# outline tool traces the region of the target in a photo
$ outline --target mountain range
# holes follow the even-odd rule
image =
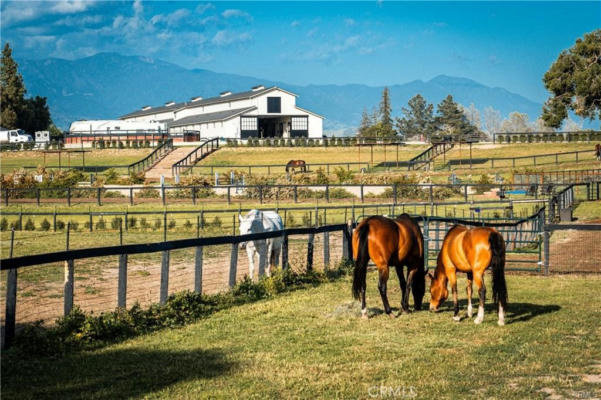
[[[370,86],[359,84],[302,86],[253,77],[215,72],[203,69],[188,69],[164,61],[136,56],[126,56],[115,53],[100,53],[93,56],[74,60],[52,58],[35,60],[17,60],[30,96],[38,95],[47,97],[53,119],[58,128],[67,129],[72,121],[83,119],[113,119],[146,105],[161,105],[170,100],[185,101],[195,96],[212,97],[223,91],[245,91],[255,85],[261,84],[267,86],[276,85],[299,95],[297,105],[325,116],[324,129],[326,134],[352,134],[359,123],[364,108],[370,110],[379,103],[383,87]],[[428,102],[437,104],[450,93],[457,102],[466,105],[472,103],[481,111],[490,106],[500,111],[504,117],[514,110],[528,114],[532,121],[540,115],[541,104],[499,87],[489,87],[470,79],[441,75],[427,81],[418,80],[389,86],[393,115],[400,115],[401,107],[405,107],[409,99],[419,92]]]

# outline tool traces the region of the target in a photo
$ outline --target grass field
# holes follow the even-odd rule
[[[380,313],[382,307],[376,287],[376,273],[369,273],[367,303],[372,318],[361,321],[357,304],[350,297],[350,278],[316,287],[280,295],[273,299],[231,308],[179,329],[164,330],[92,351],[78,352],[58,358],[23,358],[6,351],[2,359],[2,397],[23,399],[68,398],[366,398],[429,398],[502,398],[506,399],[545,398],[597,398],[601,396],[601,329],[598,322],[601,318],[599,303],[590,297],[601,289],[601,276],[556,276],[548,277],[513,275],[508,277],[509,301],[506,326],[498,327],[489,303],[484,324],[477,326],[467,319],[457,324],[451,320],[450,304],[440,313],[418,312],[392,319]],[[394,278],[390,280],[389,293],[393,305],[398,306],[399,290]],[[459,283],[462,304],[465,308],[464,281],[462,276]]]
[[[127,165],[140,160],[150,153],[154,149],[89,149],[90,151],[85,154],[85,165],[90,166],[113,165]],[[44,166],[44,154],[40,151],[21,151],[17,152],[4,152],[0,153],[0,172],[7,173],[25,166]],[[46,166],[59,166],[59,161],[58,154],[46,154]],[[82,155],[75,153],[70,155],[70,166],[82,166]],[[69,156],[64,153],[61,156],[61,163],[65,168],[69,163]]]

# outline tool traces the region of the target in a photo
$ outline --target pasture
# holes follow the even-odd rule
[[[58,358],[30,358],[11,351],[3,353],[2,393],[7,398],[33,399],[50,398],[275,398],[372,398],[436,398],[502,398],[513,399],[536,398],[595,398],[601,396],[601,332],[598,322],[601,318],[598,302],[590,300],[601,285],[600,276],[508,276],[509,300],[506,326],[498,328],[490,297],[484,322],[480,327],[467,320],[453,323],[450,301],[436,314],[422,311],[392,319],[382,314],[375,273],[369,272],[367,302],[371,318],[366,321],[359,319],[359,307],[350,296],[350,276],[331,283],[279,295],[274,298],[226,309],[179,329],[167,329],[97,349],[71,353]],[[389,283],[389,294],[393,307],[398,308],[400,296],[395,275]],[[465,308],[465,276],[459,276],[460,305]]]

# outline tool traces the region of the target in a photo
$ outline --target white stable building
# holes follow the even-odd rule
[[[217,97],[208,98],[194,97],[187,102],[177,103],[172,101],[156,107],[147,106],[120,117],[121,121],[146,123],[153,122],[163,123],[170,136],[186,141],[217,137],[224,138],[295,138],[299,137],[322,138],[323,132],[323,117],[315,113],[296,106],[297,95],[277,87],[255,86],[250,91],[238,93],[224,92]]]

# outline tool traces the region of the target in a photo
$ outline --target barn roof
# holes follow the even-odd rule
[[[168,123],[167,128],[189,125],[205,123],[212,122],[217,122],[224,121],[245,113],[257,109],[254,106],[245,108],[235,109],[218,112],[208,113],[190,116],[178,119]]]
[[[273,85],[272,87],[267,88],[236,93],[224,96],[219,96],[195,101],[176,103],[169,106],[159,106],[146,109],[141,109],[124,115],[118,118],[122,119],[140,116],[150,115],[160,113],[179,110],[185,108],[192,108],[209,105],[253,98],[271,91],[278,89],[295,96],[296,95]]]

